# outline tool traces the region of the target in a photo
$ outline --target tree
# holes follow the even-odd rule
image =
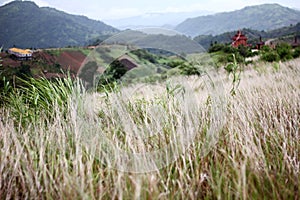
[[[293,54],[293,58],[297,58],[300,57],[300,47],[298,47],[294,50]]]
[[[103,85],[107,85],[117,81],[123,77],[128,70],[120,61],[116,60],[109,65],[109,66],[99,78],[98,85],[98,86]]]
[[[209,48],[208,51],[210,53],[219,52],[217,51],[222,51],[224,49],[225,45],[223,44],[215,44]]]
[[[250,48],[243,45],[241,45],[238,47],[238,51],[240,55],[244,57],[244,58],[252,56],[251,55],[251,49]]]
[[[24,64],[22,63],[20,68],[19,69],[16,73],[16,76],[21,78],[23,79],[27,79],[27,78],[32,76],[31,69],[30,71],[30,66],[26,64]]]
[[[279,55],[274,51],[269,51],[271,52],[263,52],[261,59],[264,61],[269,62],[278,62],[280,59]]]
[[[292,54],[292,50],[291,45],[290,45],[287,43],[281,43],[276,46],[276,51],[280,58],[280,59],[284,61],[289,60],[293,58]]]

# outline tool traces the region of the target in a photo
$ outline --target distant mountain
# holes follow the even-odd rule
[[[152,13],[148,13],[143,15],[126,18],[121,19],[109,20],[104,21],[118,28],[123,30],[128,29],[136,29],[148,27],[161,27],[165,28],[172,29],[181,22],[188,18],[200,16],[205,15],[212,14],[212,12],[208,11],[196,11],[192,12],[180,12]]]
[[[229,12],[219,13],[214,15],[202,16],[195,18],[191,18],[186,20],[177,26],[176,26],[175,30],[176,30],[190,36],[204,35],[208,35],[210,34],[215,35],[230,31],[244,28],[248,28],[256,30],[264,30],[266,31],[286,26],[300,22],[300,11],[284,7],[278,4],[262,4],[264,5],[252,6],[246,7],[240,10]]]
[[[4,44],[4,48],[15,46],[22,48],[43,48],[54,47],[77,46],[85,45],[89,42],[113,33],[118,32],[118,30],[99,21],[88,19],[87,17],[75,15],[71,15],[53,8],[44,7],[40,8],[35,3],[28,1],[14,1],[1,7],[0,8],[0,46]]]
[[[300,23],[297,24],[284,27],[281,28],[268,31],[261,31],[249,29],[246,28],[241,30],[247,36],[249,44],[255,44],[260,41],[260,37],[261,37],[263,41],[267,41],[269,39],[275,39],[288,38],[293,40],[296,35],[299,39],[300,37]],[[228,32],[226,32],[218,35],[212,36],[214,35],[200,35],[194,38],[195,41],[200,44],[206,49],[210,48],[211,43],[224,43],[222,44],[230,43],[232,42],[231,38],[236,34],[237,30],[234,31]]]

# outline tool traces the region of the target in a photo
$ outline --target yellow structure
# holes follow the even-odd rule
[[[17,57],[21,58],[25,58],[32,57],[32,53],[34,53],[29,49],[27,49],[23,50],[25,49],[14,48],[10,48],[8,51],[9,53],[16,56]]]

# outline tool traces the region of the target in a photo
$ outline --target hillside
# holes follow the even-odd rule
[[[23,48],[43,48],[54,47],[77,46],[84,45],[97,38],[102,38],[118,31],[118,30],[99,21],[89,19],[83,16],[71,15],[61,11],[51,8],[40,8],[35,3],[27,1],[14,1],[1,7],[0,8],[0,25],[1,29],[0,36],[0,45],[4,45],[4,48],[8,48],[14,45]]]
[[[59,49],[53,49],[34,51],[32,59],[27,61],[17,60],[9,54],[5,52],[0,53],[1,60],[2,60],[0,68],[0,80],[4,80],[4,79],[16,85],[20,85],[20,81],[15,77],[24,78],[32,77],[36,78],[43,77],[50,79],[55,77],[59,77],[64,76],[63,73],[68,74],[69,72],[72,77],[76,75],[81,65],[91,50],[83,48],[63,48]],[[0,81],[0,88],[2,89],[3,85],[3,81]]]
[[[268,31],[261,31],[244,28],[242,31],[248,38],[249,43],[251,44],[255,44],[260,41],[259,40],[260,36],[265,41],[269,39],[273,39],[286,38],[294,39],[295,36],[299,37],[300,35],[300,23],[297,24],[292,26],[288,26]],[[235,31],[226,32],[218,35],[212,36],[214,35],[200,35],[194,38],[195,41],[202,45],[205,49],[209,48],[212,42],[223,43],[223,44],[232,42],[231,37],[236,33],[236,29]]]
[[[251,6],[243,8],[243,9],[231,12],[226,12],[213,15],[203,16],[195,18],[191,18],[186,20],[180,24],[175,28],[178,31],[191,36],[204,35],[208,35],[210,34],[215,35],[234,30],[245,28],[250,28],[256,30],[264,30],[266,31],[279,28],[285,26],[298,23],[300,20],[300,11],[291,9],[277,4],[262,4],[264,5]]]

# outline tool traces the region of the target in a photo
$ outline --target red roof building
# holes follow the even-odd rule
[[[248,46],[247,42],[248,38],[239,30],[236,34],[232,39],[233,43],[232,41],[232,45],[233,47],[237,47],[241,45],[246,46]]]

